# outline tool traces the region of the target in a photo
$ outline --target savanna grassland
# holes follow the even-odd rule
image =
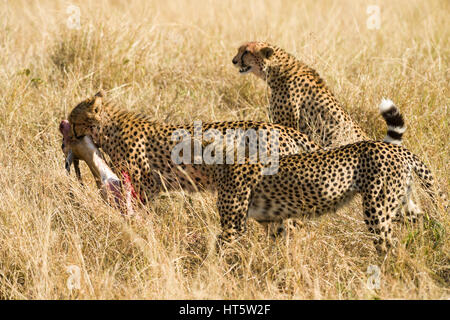
[[[230,62],[241,43],[251,40],[264,40],[281,46],[317,70],[342,104],[372,138],[382,139],[386,127],[378,113],[377,105],[383,96],[392,99],[404,114],[408,125],[404,144],[430,167],[441,190],[447,194],[450,176],[449,155],[450,1],[343,1],[337,0],[315,1],[182,1],[27,1],[0,2],[0,295],[2,299],[431,299],[450,299],[450,219],[442,200],[433,204],[418,187],[418,197],[427,218],[418,226],[398,224],[395,230],[396,252],[380,260],[364,224],[359,199],[334,214],[303,222],[289,230],[287,237],[273,242],[256,222],[250,221],[247,235],[234,249],[234,260],[215,252],[215,238],[220,228],[214,193],[164,193],[142,211],[143,221],[124,218],[102,200],[86,165],[82,165],[84,187],[65,172],[58,125],[78,102],[103,88],[114,102],[126,109],[143,112],[158,120],[168,123],[249,119],[267,121],[268,87],[253,75],[240,76]],[[378,5],[380,9],[380,29],[367,28],[368,5]],[[378,289],[366,285],[376,275],[371,266],[380,268]],[[80,287],[70,290],[70,279],[79,270]]]

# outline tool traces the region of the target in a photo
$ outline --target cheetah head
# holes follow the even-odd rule
[[[267,67],[270,61],[273,56],[275,49],[274,47],[266,43],[262,42],[248,42],[239,47],[237,55],[232,59],[232,62],[235,67],[239,68],[239,73],[244,74],[252,72],[253,73],[264,80],[266,79],[266,75]]]
[[[99,143],[99,133],[101,116],[103,104],[103,100],[105,96],[105,92],[101,91],[92,97],[85,100],[79,103],[71,112],[69,116],[70,130],[70,136],[76,138],[74,139],[79,139],[87,135],[91,137],[96,145],[100,144]]]

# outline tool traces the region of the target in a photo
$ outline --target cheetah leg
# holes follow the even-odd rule
[[[223,187],[219,188],[217,204],[221,222],[222,232],[218,237],[219,245],[223,242],[232,242],[235,240],[246,231],[247,223],[247,216],[251,191],[249,187],[245,187],[241,190],[232,190],[229,188]]]
[[[405,199],[406,203],[406,219],[415,224],[422,215],[422,212],[419,206],[417,206],[414,202],[412,198],[413,190],[414,187],[412,181],[408,181],[408,182]]]
[[[374,244],[379,255],[386,254],[388,250],[391,246],[391,234],[392,230],[390,212],[389,207],[377,206],[378,201],[374,200],[378,197],[371,193],[363,195],[363,205],[365,218],[365,222],[370,232],[376,235],[376,239],[374,240]],[[379,199],[381,199],[381,203],[384,203],[385,199],[384,191],[380,189],[378,196]]]
[[[415,204],[412,198],[413,194],[414,185],[411,177],[408,177],[406,185],[405,195],[402,200],[402,206],[397,210],[393,221],[398,222],[404,223],[403,222],[407,221],[411,223],[416,223],[421,216],[422,216],[422,212],[419,206]],[[403,215],[403,208],[405,212]]]

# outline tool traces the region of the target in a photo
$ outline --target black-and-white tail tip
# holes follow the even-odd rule
[[[406,129],[404,119],[402,115],[399,110],[391,100],[387,99],[382,99],[382,100],[379,106],[380,113],[384,119],[387,125],[387,133],[384,139],[384,142],[400,145],[402,144],[402,136]]]

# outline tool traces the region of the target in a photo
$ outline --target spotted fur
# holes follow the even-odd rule
[[[220,178],[218,207],[224,222],[224,235],[228,241],[235,239],[239,234],[245,231],[247,218],[251,217],[262,223],[269,223],[276,228],[275,232],[283,232],[282,221],[287,218],[319,216],[343,206],[356,194],[362,194],[364,219],[369,231],[375,235],[374,242],[378,253],[385,253],[391,245],[392,222],[398,220],[404,208],[407,214],[414,222],[421,209],[411,201],[411,192],[410,183],[414,171],[431,197],[436,199],[432,174],[425,164],[407,149],[397,144],[375,141],[361,141],[335,148],[326,148],[309,153],[281,156],[279,164],[279,169],[276,175],[261,175],[262,164],[230,165],[220,170]]]
[[[305,154],[283,156],[280,161],[279,174],[271,176],[258,176],[249,195],[248,207],[241,209],[242,213],[248,211],[248,216],[260,221],[275,222],[288,218],[306,216],[318,216],[335,209],[346,203],[355,193],[362,194],[364,219],[369,231],[376,235],[375,245],[379,252],[386,252],[391,243],[392,220],[397,216],[404,203],[409,204],[410,196],[407,187],[407,181],[411,179],[412,172],[416,173],[430,191],[433,183],[433,178],[428,168],[413,154],[404,147],[383,142],[369,141],[363,141],[329,150],[321,150]],[[407,206],[408,215],[417,215],[418,208]]]
[[[363,131],[351,118],[349,114],[342,108],[331,91],[316,71],[279,47],[263,42],[250,42],[241,46],[232,61],[235,66],[239,68],[240,74],[252,73],[267,82],[271,90],[269,113],[273,122],[296,129],[308,135],[308,137],[323,147],[336,146],[369,139]]]
[[[226,133],[226,128],[263,128],[280,131],[280,155],[278,173],[273,175],[262,175],[264,165],[259,162],[238,164],[225,164],[173,165],[171,153],[175,143],[170,137],[176,129],[182,128],[192,133],[194,128],[189,125],[172,126],[159,123],[137,114],[123,111],[103,102],[104,94],[98,93],[95,97],[84,101],[74,108],[69,117],[73,137],[91,136],[96,144],[111,158],[112,169],[120,174],[124,170],[129,173],[132,181],[142,198],[149,199],[163,189],[182,189],[195,190],[202,188],[216,189],[218,193],[217,205],[221,220],[222,232],[219,237],[220,241],[233,241],[246,230],[247,220],[250,216],[263,224],[270,223],[279,229],[283,219],[307,216],[318,216],[345,204],[355,193],[362,194],[364,218],[369,230],[376,236],[375,244],[378,252],[386,252],[391,243],[392,222],[404,204],[409,214],[416,214],[419,207],[411,207],[408,184],[413,172],[417,174],[430,194],[434,197],[432,176],[428,168],[413,154],[404,147],[390,143],[371,141],[362,141],[335,148],[320,149],[303,135],[292,129],[258,122],[225,122],[204,124],[204,129],[213,128]],[[300,149],[308,152],[297,154]]]
[[[295,128],[323,147],[334,147],[365,140],[370,140],[360,127],[352,120],[350,116],[340,105],[331,91],[316,71],[279,47],[263,42],[248,42],[239,47],[237,55],[232,60],[233,64],[238,67],[241,74],[252,73],[267,82],[271,90],[269,113],[274,123]],[[380,111],[388,126],[388,130],[384,141],[389,143],[401,144],[402,136],[406,128],[401,114],[391,100],[383,100],[380,106]],[[408,189],[412,191],[414,187],[412,178],[408,183]],[[416,206],[411,198],[409,200],[411,206]]]
[[[177,165],[173,163],[171,156],[173,148],[179,141],[173,139],[174,133],[182,129],[194,136],[194,128],[193,124],[183,125],[169,125],[149,119],[147,116],[122,110],[109,103],[105,102],[105,92],[99,92],[93,97],[85,100],[78,104],[71,112],[69,116],[71,131],[71,137],[80,138],[86,135],[91,136],[95,144],[109,156],[111,168],[118,177],[126,177],[133,185],[139,198],[143,201],[151,199],[163,190],[185,190],[189,191],[208,190],[215,190],[218,180],[210,166],[182,164]],[[309,152],[320,148],[315,143],[309,140],[307,136],[293,129],[274,124],[250,121],[231,121],[225,122],[203,123],[202,128],[203,133],[212,128],[218,130],[226,139],[231,138],[228,129],[243,129],[266,130],[269,142],[271,135],[277,134],[278,139],[276,140],[280,155],[297,153],[305,151]],[[271,152],[269,145],[267,150]]]

